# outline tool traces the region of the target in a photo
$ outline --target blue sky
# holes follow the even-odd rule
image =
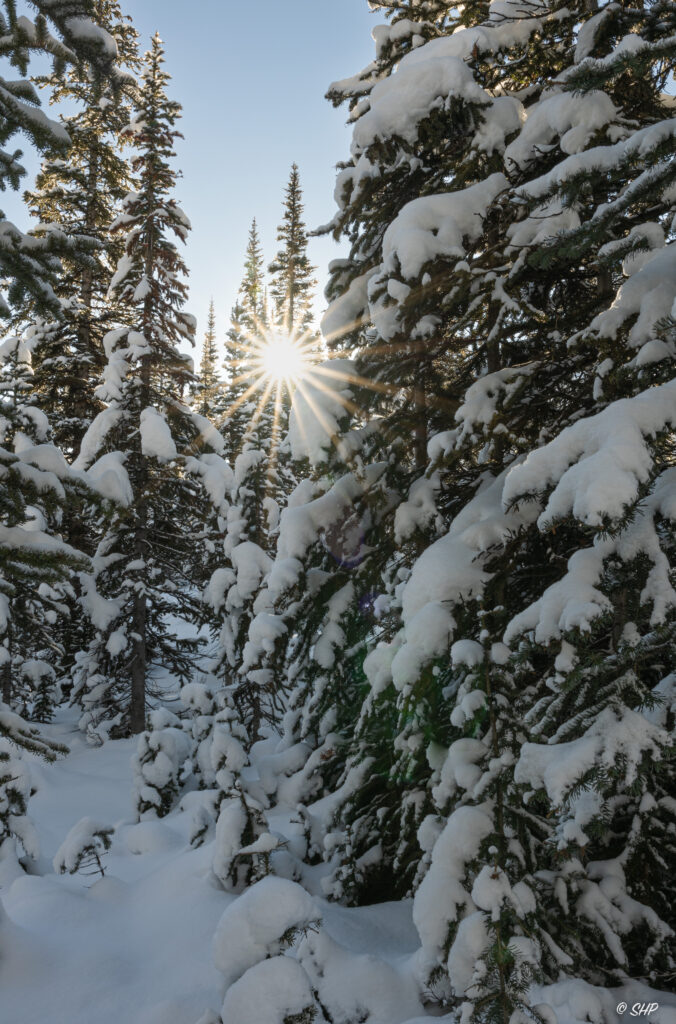
[[[198,317],[198,353],[210,295],[216,303],[219,335],[222,339],[242,274],[243,257],[250,220],[256,215],[267,261],[276,248],[276,227],[281,218],[283,192],[292,161],[298,162],[305,198],[306,222],[310,228],[329,221],[335,210],[333,195],[336,163],[350,154],[345,109],[335,109],[323,97],[330,82],[361,70],[373,57],[372,27],[379,22],[362,0],[204,0],[122,0],[140,32],[143,48],[156,28],[165,42],[167,69],[172,76],[171,95],[184,105],[181,127],[186,140],[178,146],[178,166],[184,171],[176,195],[194,225],[187,248],[191,291],[188,310]],[[312,240],[310,252],[322,290],[329,261],[342,251],[329,239]]]
[[[210,296],[215,300],[219,338],[223,338],[242,275],[245,245],[253,216],[258,222],[267,263],[277,250],[276,230],[282,215],[283,194],[292,162],[299,164],[308,229],[328,222],[334,214],[335,165],[349,156],[350,131],[345,124],[346,108],[335,109],[323,96],[331,82],[354,74],[373,59],[372,27],[380,20],[369,11],[367,0],[223,0],[124,0],[120,6],[131,16],[140,34],[142,52],[157,29],[165,43],[166,70],[171,74],[170,95],[184,106],[180,126],[185,138],[178,142],[176,166],[183,172],[175,194],[194,226],[186,248],[190,289],[188,310],[199,319],[195,357],[199,356]],[[318,271],[317,313],[324,307],[322,294],[329,262],[343,251],[328,237],[310,240],[310,256]],[[0,197],[0,208],[25,231],[30,223],[19,194],[7,192]],[[28,172],[20,190],[32,187],[38,164],[36,155],[27,150],[22,161]]]

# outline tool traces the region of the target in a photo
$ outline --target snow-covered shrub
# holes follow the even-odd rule
[[[269,876],[250,887],[227,907],[218,924],[213,941],[213,956],[216,967],[223,973],[228,988],[253,966],[270,957],[277,956],[293,945],[299,936],[319,923],[321,914],[314,900],[301,886],[288,880]]]
[[[215,771],[212,765],[211,750],[211,743],[216,715],[220,707],[218,690],[221,688],[215,683],[207,682],[203,683],[191,682],[181,688],[181,700],[188,713],[188,723],[194,746],[193,771],[198,778],[200,788],[212,788],[215,783]]]
[[[199,804],[192,807],[189,837],[190,847],[197,848],[203,845],[214,829],[215,823],[215,818],[210,809],[203,804]]]
[[[150,713],[150,729],[139,736],[137,751],[133,758],[135,798],[139,817],[162,817],[169,813],[178,798],[183,768],[192,751],[192,740],[176,716],[163,708]]]
[[[248,741],[248,734],[235,709],[227,702],[214,718],[209,754],[210,766],[214,774],[214,781],[224,798],[228,796],[240,779],[242,771],[250,762],[247,751]]]
[[[318,1016],[319,1012],[308,976],[298,961],[286,956],[274,956],[255,965],[228,988],[223,1002],[222,1015],[223,1024],[298,1024],[319,1024]]]
[[[2,848],[14,840],[19,842],[25,853],[32,858],[37,858],[39,850],[36,830],[26,814],[28,802],[31,792],[31,778],[29,770],[16,747],[0,737],[0,857],[2,853]]]
[[[270,854],[278,847],[278,839],[268,833],[262,806],[238,784],[233,789],[235,795],[221,802],[216,828],[212,866],[214,873],[225,888],[238,891],[262,879],[270,873]]]
[[[26,855],[33,859],[38,856],[39,850],[37,834],[31,821],[26,815],[27,804],[32,791],[31,773],[27,764],[22,758],[21,751],[27,751],[48,762],[56,760],[57,756],[67,754],[69,748],[53,740],[43,737],[37,729],[26,722],[0,702],[0,847],[4,846],[6,853],[10,841],[18,840]]]
[[[32,700],[31,720],[41,723],[46,723],[52,720],[55,706],[61,698],[60,688],[56,680],[56,672],[51,665],[40,659],[28,659],[21,664],[21,674],[28,684],[30,689]]]
[[[263,811],[264,794],[253,795],[244,776],[249,766],[249,737],[236,709],[230,691],[209,682],[188,684],[181,690],[181,698],[190,715],[188,727],[193,745],[192,767],[200,788],[208,791],[198,803],[193,803],[190,841],[193,846],[201,845],[215,822],[216,826],[213,858],[214,874],[226,888],[239,889],[264,877],[270,870],[269,856],[279,843],[268,833]]]
[[[71,874],[81,871],[86,874],[100,873],[103,878],[105,873],[101,858],[110,848],[114,829],[85,816],[70,830],[53,859],[53,866],[56,873],[63,874],[67,872]]]
[[[218,813],[212,865],[214,873],[225,887],[238,890],[263,878],[270,871],[269,856],[278,843],[268,832],[262,802],[250,793],[242,772],[250,765],[246,747],[249,740],[234,708],[226,706],[215,718],[211,737],[210,758],[218,793]]]
[[[417,984],[411,974],[400,970],[374,955],[356,954],[332,939],[322,927],[308,932],[299,946],[298,958],[310,980],[311,986],[328,1019],[335,1022],[362,1021],[372,1024],[399,1024],[423,1017],[423,1008],[419,997]]]

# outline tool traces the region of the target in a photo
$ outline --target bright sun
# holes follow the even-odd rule
[[[240,370],[232,383],[242,386],[242,391],[229,406],[223,417],[223,422],[233,416],[245,403],[252,408],[251,422],[254,426],[266,408],[272,408],[274,412],[274,429],[276,434],[281,429],[280,422],[296,389],[301,388],[312,379],[319,370],[317,356],[317,337],[308,332],[298,335],[280,328],[258,325],[255,333],[243,333],[237,346],[238,358],[233,362]]]
[[[281,333],[274,333],[266,336],[264,345],[260,348],[261,367],[264,375],[271,381],[278,382],[302,379],[306,374],[309,367],[302,348],[297,339]]]

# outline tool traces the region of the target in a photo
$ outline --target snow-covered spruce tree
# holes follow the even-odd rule
[[[245,255],[244,274],[240,287],[236,304],[231,319],[231,326],[245,335],[255,335],[267,322],[267,313],[264,262],[256,218],[253,218],[249,231]]]
[[[263,429],[259,422],[258,428],[245,436],[245,448],[235,461],[234,482],[224,523],[225,533],[222,549],[225,564],[216,569],[205,591],[205,599],[212,612],[217,632],[218,648],[212,668],[214,675],[231,690],[242,719],[254,740],[258,738],[261,725],[271,712],[271,699],[252,680],[243,678],[240,674],[243,653],[258,594],[272,563],[265,547],[269,547],[267,524],[268,512],[266,508],[267,468],[265,448],[256,445],[258,429]]]
[[[162,707],[149,714],[149,729],[140,736],[133,763],[136,808],[140,817],[165,817],[173,808],[185,790],[186,784],[194,789],[195,781],[205,797],[194,808],[191,844],[197,846],[203,843],[206,835],[215,825],[221,803],[226,799],[241,796],[241,769],[249,763],[242,741],[248,745],[245,729],[238,723],[229,693],[214,680],[206,682],[190,682],[181,688],[180,698],[188,716],[181,718]],[[226,738],[225,743],[220,740],[224,725]],[[229,743],[231,733],[236,738]],[[239,838],[234,837],[235,848]]]
[[[222,548],[224,563],[216,569],[205,591],[205,598],[212,611],[218,634],[218,652],[211,671],[230,689],[252,741],[258,740],[261,723],[273,717],[274,693],[267,687],[260,687],[254,679],[241,674],[242,661],[251,623],[256,613],[257,599],[272,563],[279,509],[276,497],[280,491],[273,450],[273,403],[268,402],[253,413],[253,418],[244,431],[241,450],[234,460],[232,485],[227,498],[227,509],[221,519],[224,530]]]
[[[193,405],[201,415],[214,421],[219,415],[222,402],[222,384],[218,370],[218,363],[216,321],[213,298],[210,302],[206,330],[204,335],[198,380],[193,389]]]
[[[106,294],[123,247],[121,240],[108,232],[117,206],[130,188],[130,169],[120,153],[119,131],[129,122],[129,98],[136,84],[128,71],[137,69],[136,33],[120,10],[118,0],[96,0],[93,6],[98,23],[109,33],[117,48],[115,79],[101,79],[90,66],[81,62],[36,80],[40,88],[49,90],[50,100],[76,106],[76,113],[60,118],[71,142],[66,156],[62,147],[53,146],[48,150],[33,190],[24,196],[35,219],[70,238],[76,255],[82,247],[96,246],[86,261],[64,254],[61,259],[61,272],[54,290],[60,304],[58,316],[44,314],[35,298],[27,295],[12,317],[32,354],[31,404],[48,416],[53,440],[71,463],[78,454],[83,435],[103,405],[95,392],[105,361],[103,338],[113,325],[125,323],[125,308]],[[67,599],[69,612],[58,637],[64,652],[57,670],[60,681],[69,681],[76,653],[86,646],[92,637],[78,603],[77,580],[74,593]],[[64,538],[75,547],[92,554],[97,544],[93,529],[87,527],[96,521],[96,510],[66,505],[60,528]]]
[[[120,151],[120,133],[130,119],[129,97],[136,83],[128,72],[138,68],[136,32],[122,14],[118,0],[94,0],[97,23],[105,28],[116,43],[118,72],[115,81],[98,80],[87,65],[80,64],[37,80],[41,88],[49,88],[51,102],[77,104],[77,112],[60,120],[71,141],[66,158],[61,146],[47,153],[33,190],[25,194],[31,214],[42,224],[53,225],[75,243],[96,241],[97,247],[86,265],[63,256],[61,273],[55,291],[61,305],[58,319],[35,316],[35,301],[26,302],[14,316],[27,326],[26,335],[34,356],[33,401],[51,420],[54,440],[71,462],[78,454],[83,435],[103,405],[95,392],[105,361],[103,338],[112,327],[124,323],[124,307],[108,295],[109,285],[123,249],[120,238],[108,232],[119,204],[130,189],[130,170]]]
[[[269,346],[288,346],[290,338],[294,352],[299,354],[304,365],[303,372],[323,356],[323,346],[314,324],[313,303],[316,280],[314,276],[315,269],[310,263],[308,252],[308,234],[303,218],[302,192],[298,167],[294,162],[285,191],[283,219],[277,230],[277,241],[282,244],[267,271],[272,275],[271,290],[272,307],[270,317],[273,330],[268,339]],[[274,392],[274,415],[271,445],[273,456],[271,463],[277,477],[275,497],[280,507],[284,505],[296,481],[288,450],[283,440],[291,405],[291,389],[278,379]]]
[[[32,500],[26,501],[27,527],[58,531],[58,537],[69,541],[74,554],[84,548],[82,522],[88,514],[94,520],[100,513],[101,497],[89,488],[79,474],[70,473],[62,454],[52,443],[51,426],[43,410],[34,404],[32,353],[35,335],[29,340],[25,334],[8,338],[0,346],[0,444],[21,458],[56,474],[47,490],[55,490],[50,499],[48,515],[34,506]],[[17,593],[15,603],[17,609],[21,608],[22,628],[16,626],[5,644],[11,653],[4,670],[4,700],[37,721],[49,721],[64,684],[68,685],[75,652],[81,648],[86,631],[78,602],[78,574],[66,569],[50,586],[43,580],[38,588]],[[72,538],[70,528],[75,521],[81,525]]]
[[[62,597],[74,572],[83,567],[83,558],[56,535],[69,475],[68,467],[59,452],[51,444],[25,448],[19,455],[0,446],[0,847],[13,838],[18,839],[27,855],[37,856],[36,836],[25,814],[31,787],[29,770],[21,761],[22,748],[52,761],[68,749],[42,738],[7,706],[16,699],[43,719],[50,715],[52,702],[48,693],[40,692],[39,681],[52,668],[46,661],[30,658],[33,653],[53,658],[56,645],[52,636],[63,609]]]
[[[212,621],[218,634],[218,653],[211,671],[230,689],[252,741],[258,740],[261,723],[271,716],[274,699],[251,679],[240,676],[242,657],[260,588],[270,568],[279,516],[279,504],[290,489],[290,474],[286,467],[280,468],[278,451],[279,411],[273,395],[273,383],[266,378],[260,357],[267,343],[262,271],[263,262],[255,219],[249,233],[244,274],[226,343],[228,383],[224,392],[226,405],[222,427],[234,473],[226,498],[226,507],[219,510],[224,534],[222,550],[225,562],[216,569],[205,593],[205,598],[212,611]]]
[[[202,589],[209,580],[222,545],[224,498],[229,489],[232,474],[229,466],[219,456],[213,455],[208,464],[201,459],[189,459],[186,467],[205,483],[211,500],[204,507],[197,509],[197,518],[194,524],[195,537],[199,552],[196,548],[193,562],[193,570],[197,570],[195,577]],[[217,424],[222,422],[225,395],[225,387],[218,370],[216,323],[213,299],[210,304],[206,329],[203,342],[199,376],[192,382],[190,404],[192,409],[206,422]],[[216,447],[222,448],[220,440]]]
[[[0,439],[3,445],[12,449],[19,449],[50,441],[51,431],[48,419],[32,402],[33,394],[33,365],[31,347],[21,336],[10,336],[3,341],[0,347],[0,411],[2,435]]]
[[[384,696],[377,707],[381,731],[355,744],[355,733],[367,684],[364,660],[368,647],[383,635],[377,598],[381,586],[379,556],[384,526],[395,494],[389,490],[388,463],[375,461],[373,428],[362,425],[356,412],[350,430],[350,413],[358,396],[351,362],[334,359],[300,383],[294,398],[290,437],[294,457],[307,460],[314,468],[313,477],[299,484],[282,513],[275,562],[257,602],[257,614],[251,625],[242,667],[246,677],[289,696],[284,724],[284,773],[293,777],[276,782],[279,798],[298,806],[306,827],[310,857],[330,859],[335,871],[324,883],[331,896],[354,900],[359,893],[372,900],[407,888],[394,889],[390,868],[401,837],[402,791],[390,780],[392,713],[392,699]],[[351,832],[339,810],[351,799],[363,799],[356,832]],[[306,806],[332,792],[318,817]],[[272,795],[274,779],[264,782]]]
[[[375,29],[377,60],[361,75],[333,86],[328,95],[335,103],[348,98],[357,122],[353,145],[354,159],[340,171],[337,192],[341,207],[332,225],[335,234],[346,233],[353,243],[350,259],[334,263],[327,295],[334,300],[323,322],[324,333],[334,351],[359,346],[355,380],[362,374],[372,381],[359,402],[379,434],[372,452],[387,464],[388,513],[381,520],[370,591],[357,593],[357,600],[378,609],[377,622],[371,632],[364,662],[366,695],[346,762],[353,777],[370,756],[377,770],[363,775],[365,785],[344,791],[337,808],[336,835],[347,834],[338,844],[341,863],[333,892],[355,899],[373,892],[377,875],[388,880],[394,877],[404,893],[413,883],[420,856],[415,830],[429,807],[430,757],[447,745],[453,733],[448,711],[443,712],[441,666],[433,664],[405,693],[395,685],[388,665],[397,649],[387,645],[382,659],[376,643],[390,639],[398,632],[404,581],[421,550],[438,534],[441,520],[434,499],[440,484],[438,474],[426,475],[428,438],[450,421],[457,406],[441,330],[435,338],[440,319],[434,307],[420,311],[421,289],[411,296],[412,324],[400,332],[392,317],[396,298],[405,302],[408,286],[392,282],[390,295],[378,288],[369,304],[369,281],[381,267],[384,227],[414,198],[444,184],[470,147],[464,136],[478,117],[481,96],[469,96],[465,104],[436,95],[438,81],[430,75],[430,112],[423,131],[417,133],[414,114],[406,111],[406,82],[416,90],[414,73],[403,82],[395,126],[388,125],[375,102],[370,116],[368,94],[411,51],[455,28],[458,14],[446,4],[379,5],[396,14],[395,25]],[[439,60],[436,79],[454,74],[453,62],[446,73]],[[379,90],[388,103],[386,80]],[[470,208],[468,219],[480,223]],[[444,655],[443,636],[438,649]]]
[[[345,95],[369,94],[357,109],[352,163],[343,170],[337,227],[353,239],[351,259],[335,269],[332,289],[345,324],[371,319],[376,328],[357,365],[390,388],[381,402],[395,437],[413,413],[422,472],[425,443],[455,414],[456,426],[431,438],[429,474],[411,489],[411,516],[400,515],[394,527],[402,540],[440,514],[446,533],[419,556],[401,593],[401,627],[390,643],[373,652],[370,674],[394,684],[402,717],[395,745],[408,757],[429,758],[429,786],[442,817],[429,817],[419,835],[429,868],[416,897],[415,915],[423,943],[421,970],[437,992],[461,1001],[463,1021],[514,1021],[526,1014],[530,979],[565,969],[597,979],[661,969],[668,937],[664,874],[652,897],[636,866],[643,855],[642,819],[654,808],[657,834],[669,835],[667,735],[649,706],[672,662],[668,480],[671,430],[669,339],[673,290],[669,284],[673,125],[660,92],[670,47],[666,14],[658,4],[636,13],[496,4],[462,8],[462,27],[437,19],[438,39],[412,38],[412,51],[399,59],[344,85]],[[396,406],[400,383],[409,389],[409,405]],[[446,741],[429,730],[446,717]],[[377,45],[400,34],[383,29]]]
[[[223,409],[219,419],[226,442],[229,459],[233,465],[237,457],[245,448],[265,450],[267,463],[267,480],[265,487],[269,531],[274,531],[277,521],[274,503],[283,504],[295,481],[281,444],[288,408],[288,386],[271,374],[265,356],[280,340],[278,325],[268,307],[264,278],[263,259],[255,218],[248,236],[243,276],[227,334],[225,368],[228,383],[223,392]]]
[[[184,241],[190,224],[171,194],[177,176],[171,165],[180,106],[167,98],[162,43],[156,34],[146,55],[138,108],[129,130],[138,147],[133,163],[139,189],[128,196],[114,227],[125,235],[125,251],[111,285],[111,292],[128,305],[135,326],[113,330],[104,340],[108,361],[100,394],[108,404],[86,433],[77,465],[84,467],[95,461],[100,470],[116,473],[119,483],[119,500],[96,552],[94,577],[85,581],[85,604],[97,633],[78,663],[74,696],[83,708],[82,727],[104,735],[143,732],[152,666],[161,666],[165,672],[184,680],[191,669],[195,640],[177,637],[166,616],[197,614],[197,604],[189,567],[195,559],[192,536],[198,485],[184,474],[185,450],[199,451],[206,431],[215,444],[221,439],[208,422],[182,404],[182,396],[193,379],[189,359],[179,351],[178,344],[193,341],[194,319],[183,311],[186,269],[172,236]]]
[[[62,72],[74,65],[88,66],[99,81],[109,81],[118,77],[113,68],[116,51],[115,40],[94,20],[95,12],[91,0],[31,0],[30,7],[36,14],[34,21],[19,15],[14,0],[4,0],[0,7],[0,57],[9,64],[10,78],[1,77],[2,91],[0,98],[0,136],[5,147],[17,133],[23,133],[38,153],[59,150],[65,158],[71,141],[63,126],[47,117],[40,109],[40,101],[33,83],[26,78],[32,53],[46,55],[56,70]],[[60,307],[57,295],[62,270],[59,255],[74,259],[77,253],[86,267],[94,242],[80,238],[73,238],[55,225],[26,235],[3,216],[0,220],[5,241],[0,256],[5,293],[0,299],[0,312],[7,317],[30,296],[43,310],[58,314]],[[0,168],[2,187],[17,190],[26,172],[21,163],[21,150],[3,152]],[[22,77],[16,78],[17,69]]]
[[[33,405],[31,351],[20,337],[9,337],[0,347],[0,443],[5,474],[1,521],[7,532],[2,542],[8,549],[0,558],[5,565],[0,591],[6,595],[7,605],[5,629],[0,631],[0,653],[3,701],[41,721],[49,721],[58,691],[57,674],[63,676],[63,633],[68,627],[69,613],[68,600],[73,594],[74,568],[84,567],[85,561],[72,547],[59,544],[67,511],[92,497],[83,481],[75,479],[58,449],[50,443],[49,423],[43,412]],[[53,558],[45,554],[44,565],[40,565],[42,545],[53,546]],[[18,553],[19,548],[29,549],[35,544],[35,551]]]
[[[210,747],[211,766],[215,773],[215,783],[218,791],[217,806],[218,815],[216,823],[212,869],[222,885],[228,889],[242,890],[270,873],[270,855],[279,843],[268,831],[261,802],[251,793],[242,772],[250,764],[247,750],[250,745],[250,738],[240,719],[240,713],[226,692],[222,695],[221,708],[215,717]]]
[[[173,808],[186,777],[185,767],[192,753],[192,744],[189,732],[183,728],[181,720],[165,708],[158,708],[149,714],[149,729],[140,735],[136,752],[133,758],[135,801],[139,818],[166,816]]]
[[[26,749],[52,760],[67,749],[44,740],[6,707],[14,687],[12,648],[18,632],[30,633],[32,612],[42,603],[39,620],[45,629],[52,611],[53,588],[65,583],[73,570],[82,566],[77,553],[54,535],[64,496],[63,478],[69,476],[64,460],[52,446],[30,446],[30,435],[21,455],[0,446],[0,670],[2,674],[2,701],[0,705],[0,832],[4,856],[13,837],[19,840],[26,854],[35,855],[35,836],[24,814],[31,784],[16,750]],[[102,77],[110,75],[116,46],[110,36],[90,19],[90,4],[84,0],[36,0],[30,5],[38,13],[34,23],[17,15],[16,5],[8,0],[0,8],[0,56],[25,76],[33,50],[46,54],[61,68],[74,61],[90,62]],[[49,231],[38,236],[26,235],[0,216],[4,241],[0,258],[6,295],[0,298],[0,313],[5,316],[29,294],[54,312],[59,308],[55,292],[61,267],[57,255],[72,252],[77,244],[62,233]],[[66,153],[70,139],[60,126],[43,115],[33,84],[12,74],[11,81],[2,76],[0,94],[0,135],[5,145],[21,131],[41,153],[56,144]],[[26,422],[11,422],[11,410],[21,410],[21,389],[11,386],[3,395],[2,434],[24,432]],[[0,163],[1,187],[17,189],[25,172],[20,163],[20,151],[5,152]],[[34,426],[39,427],[38,418],[31,419]]]
[[[34,828],[27,815],[27,809],[31,788],[30,772],[26,763],[17,756],[17,750],[4,740],[0,739],[0,862],[5,858],[11,845],[16,857],[16,845],[18,841],[29,856],[35,858],[38,853],[37,837]]]
[[[329,344],[336,353],[360,347],[360,361],[347,373],[355,385],[371,377],[373,387],[359,390],[360,417],[380,424],[369,431],[366,450],[359,452],[359,460],[372,463],[361,476],[360,495],[342,526],[329,528],[329,537],[352,521],[365,531],[373,531],[363,547],[370,553],[358,574],[349,563],[340,567],[344,585],[352,578],[352,603],[345,610],[351,638],[350,650],[359,651],[359,664],[348,671],[353,703],[367,697],[362,710],[346,717],[336,760],[342,780],[334,814],[334,857],[339,862],[332,894],[353,900],[377,898],[394,884],[402,895],[411,887],[419,854],[415,832],[426,807],[425,784],[430,772],[424,750],[418,739],[415,763],[406,736],[400,749],[395,744],[397,732],[407,728],[415,741],[417,735],[415,705],[397,709],[397,690],[374,661],[363,661],[370,648],[397,631],[399,590],[413,560],[430,532],[433,537],[438,523],[433,500],[434,485],[424,482],[410,502],[419,513],[420,528],[414,538],[396,539],[395,511],[426,466],[427,411],[416,416],[422,380],[418,364],[420,341],[412,340],[408,354],[396,344],[388,348],[368,325],[373,318],[365,303],[366,287],[381,240],[384,214],[418,194],[420,178],[413,161],[399,161],[394,143],[385,148],[376,139],[370,152],[372,167],[363,159],[365,206],[361,212],[351,209],[355,221],[339,213],[333,226],[338,233],[343,229],[353,241],[352,258],[334,262],[328,296],[334,301],[321,326]],[[379,30],[379,50],[389,50],[376,76],[382,77],[411,46],[411,31],[394,33],[398,42],[389,47],[386,30]],[[310,649],[313,639],[305,623],[332,622],[336,610],[316,600],[311,616],[293,623],[290,634],[302,633]],[[321,700],[303,683],[309,708],[340,706],[345,701],[332,693],[332,681],[338,682],[336,672],[324,675]],[[428,701],[431,711],[428,739],[445,740],[450,728],[436,712],[439,696],[432,691]],[[449,400],[445,396],[431,401],[438,421],[448,414]],[[354,97],[350,82],[332,88],[334,97],[341,90]],[[339,179],[338,195],[347,189],[348,170]],[[386,182],[376,194],[370,188],[379,182],[376,167]],[[438,29],[426,22],[423,33],[435,35]],[[436,139],[430,142],[431,156],[438,160]],[[368,362],[381,359],[380,375]],[[373,665],[372,691],[365,670]],[[416,8],[410,18],[426,16]],[[329,561],[324,570],[336,574]],[[323,591],[331,598],[331,586]],[[299,719],[308,721],[305,710]]]
[[[538,528],[566,568],[508,626],[505,639],[520,644],[521,672],[539,698],[529,718],[532,738],[517,764],[516,776],[558,812],[553,878],[577,916],[578,946],[592,960],[595,974],[606,980],[628,974],[666,979],[676,926],[673,879],[663,866],[674,853],[674,808],[669,796],[674,786],[672,669],[675,650],[673,424],[676,237],[673,218],[676,207],[673,101],[661,91],[674,56],[675,12],[659,3],[631,12],[599,11],[580,31],[573,59],[562,77],[563,98],[578,110],[601,110],[610,124],[606,139],[579,156],[563,158],[554,170],[528,181],[516,190],[516,202],[524,201],[531,221],[556,204],[574,212],[564,230],[527,253],[530,266],[555,277],[570,263],[593,268],[599,305],[568,329],[566,341],[578,362],[590,365],[584,420],[574,415],[506,478],[503,505],[518,508],[534,499]]]
[[[312,303],[316,281],[314,275],[315,268],[311,266],[307,252],[308,238],[303,216],[302,192],[298,167],[294,162],[285,191],[283,220],[278,229],[277,239],[282,245],[268,269],[272,277],[271,295],[273,302],[275,323],[290,335],[301,337],[313,329]]]

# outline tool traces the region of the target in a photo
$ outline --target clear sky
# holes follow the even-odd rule
[[[299,165],[305,203],[305,220],[309,230],[329,221],[336,210],[333,196],[336,163],[349,157],[350,132],[345,124],[347,109],[336,109],[323,97],[330,83],[358,72],[374,58],[371,30],[378,20],[363,0],[122,0],[121,7],[134,19],[143,52],[157,29],[165,43],[166,69],[172,76],[169,94],[183,105],[182,140],[178,142],[176,166],[184,172],[175,195],[193,224],[185,254],[190,271],[190,297],[187,309],[199,319],[195,357],[199,357],[210,296],[215,301],[219,339],[223,338],[243,271],[244,252],[251,219],[257,218],[267,264],[276,252],[276,230],[282,216],[283,193],[293,161]],[[329,261],[342,253],[330,237],[310,240],[310,257],[317,269],[318,286],[317,313],[325,306],[322,295]],[[30,223],[19,194],[7,192],[0,197],[3,212],[26,231]],[[32,187],[38,166],[37,156],[26,148],[22,162],[28,172],[20,190]]]
[[[357,72],[373,58],[372,26],[378,23],[365,0],[174,0],[123,0],[122,7],[132,16],[144,48],[156,28],[165,42],[167,71],[172,75],[171,96],[185,108],[181,128],[186,140],[179,144],[177,165],[184,171],[176,195],[193,225],[187,249],[191,291],[188,310],[198,317],[198,357],[210,295],[215,299],[219,335],[222,339],[242,274],[244,251],[251,218],[257,217],[267,262],[276,251],[276,228],[281,218],[283,191],[293,160],[299,164],[308,228],[330,221],[335,209],[333,194],[336,163],[349,155],[349,130],[345,125],[346,109],[335,109],[323,98],[329,83]],[[330,238],[311,240],[310,255],[318,269],[319,291],[323,289],[329,260],[341,254]]]

